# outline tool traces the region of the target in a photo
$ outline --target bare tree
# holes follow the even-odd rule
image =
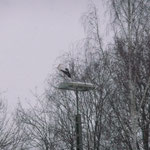
[[[20,129],[23,133],[23,137],[21,142],[20,143],[22,149],[26,147],[29,149],[35,148],[41,150],[47,150],[54,149],[52,150],[58,149],[57,144],[57,142],[55,130],[55,122],[52,111],[50,105],[45,104],[40,98],[38,98],[38,102],[36,106],[31,106],[30,104],[30,108],[26,109],[23,108],[20,103],[16,112],[16,121],[17,123],[20,127]]]
[[[15,138],[17,135],[17,128],[16,128],[14,123],[11,118],[11,116],[8,116],[7,112],[7,108],[5,103],[4,103],[2,99],[0,101],[0,149],[7,150],[8,150],[14,147],[14,145],[16,145],[17,144],[15,140]]]
[[[105,149],[110,147],[110,144],[107,144],[108,140],[109,130],[107,127],[107,117],[111,112],[106,111],[110,106],[107,101],[113,91],[111,76],[111,71],[109,67],[110,63],[109,59],[109,53],[103,50],[102,45],[102,41],[100,37],[99,30],[98,16],[97,11],[95,6],[91,6],[89,13],[84,15],[83,20],[84,26],[87,33],[87,39],[79,43],[75,49],[82,49],[82,53],[78,53],[74,56],[74,50],[69,53],[66,58],[63,56],[62,64],[69,64],[71,73],[74,81],[78,81],[87,82],[93,83],[96,87],[94,91],[82,93],[79,93],[80,105],[80,111],[82,115],[82,119],[83,125],[82,123],[83,133],[83,144],[84,149],[93,150]],[[56,107],[56,118],[58,118],[58,125],[61,131],[60,137],[66,144],[73,145],[74,144],[75,126],[74,119],[76,106],[75,101],[75,96],[72,92],[62,91],[57,91],[53,96],[53,103]],[[56,84],[59,79],[64,77],[55,75]],[[52,96],[49,91],[47,93],[50,100]],[[73,144],[69,143],[69,141],[73,141]],[[69,149],[73,150],[72,146]]]
[[[150,81],[149,74],[149,69],[146,67],[149,65],[148,61],[150,60],[149,55],[149,48],[147,44],[148,39],[149,35],[149,8],[150,4],[148,0],[143,1],[135,0],[122,1],[118,0],[111,0],[111,7],[114,13],[115,19],[114,25],[116,28],[116,32],[117,58],[118,59],[117,63],[120,63],[119,71],[120,77],[123,82],[120,82],[126,90],[126,97],[129,101],[128,105],[130,112],[130,116],[131,138],[132,136],[131,145],[132,149],[135,150],[142,148],[149,150],[149,135],[148,137],[149,131],[149,125],[148,120],[145,119],[149,116],[148,113],[142,113],[144,112],[148,112],[149,102],[149,97],[148,99],[149,91],[149,85],[150,87],[149,79]],[[138,134],[142,133],[143,134],[142,145],[141,143]],[[146,132],[142,129],[145,123],[146,122]],[[140,122],[144,119],[146,121],[143,122],[143,126]],[[121,70],[125,68],[125,71]],[[123,77],[125,81],[123,81]]]

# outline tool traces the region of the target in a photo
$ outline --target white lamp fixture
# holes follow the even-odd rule
[[[58,89],[66,90],[81,91],[86,91],[93,90],[95,88],[93,84],[89,83],[79,82],[62,82],[58,85]]]

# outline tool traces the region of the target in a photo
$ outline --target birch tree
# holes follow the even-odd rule
[[[150,83],[149,82],[150,78],[149,77],[149,70],[146,66],[150,63],[146,64],[145,62],[149,62],[150,58],[144,54],[149,53],[149,47],[147,47],[147,42],[149,34],[149,20],[150,16],[149,9],[150,5],[149,1],[145,0],[129,0],[125,1],[115,0],[111,0],[111,7],[113,11],[114,19],[114,25],[116,38],[117,40],[119,57],[121,57],[117,59],[122,59],[127,72],[126,76],[126,80],[128,81],[128,96],[130,103],[129,107],[130,113],[131,138],[132,136],[131,145],[132,149],[135,150],[142,148],[148,150],[149,148],[148,142],[149,136],[148,138],[149,130],[148,120],[147,123],[147,133],[143,131],[142,126],[146,126],[144,124],[139,126],[139,121],[143,120],[147,115],[147,117],[150,115],[143,114],[141,110],[148,112],[149,103],[149,99],[146,95],[148,96]],[[138,137],[140,133],[140,126],[142,131],[143,136],[143,145],[139,142]],[[147,49],[142,49],[145,47]],[[146,140],[144,137],[147,137]],[[121,43],[118,42],[121,41]],[[144,88],[143,86],[144,83]]]

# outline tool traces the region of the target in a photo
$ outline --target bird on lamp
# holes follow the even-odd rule
[[[57,66],[59,67],[57,67],[59,71],[63,72],[67,77],[71,78],[71,76],[70,72],[68,68],[64,68],[61,64],[59,65]]]

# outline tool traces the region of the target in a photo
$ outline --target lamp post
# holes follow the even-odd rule
[[[75,92],[76,98],[76,110],[77,108],[76,117],[76,150],[83,150],[82,137],[82,129],[81,118],[81,114],[79,112],[79,97],[78,95],[79,91],[82,92],[88,91],[94,89],[94,85],[90,83],[78,82],[62,82],[58,85],[58,89],[67,90],[71,90]]]

